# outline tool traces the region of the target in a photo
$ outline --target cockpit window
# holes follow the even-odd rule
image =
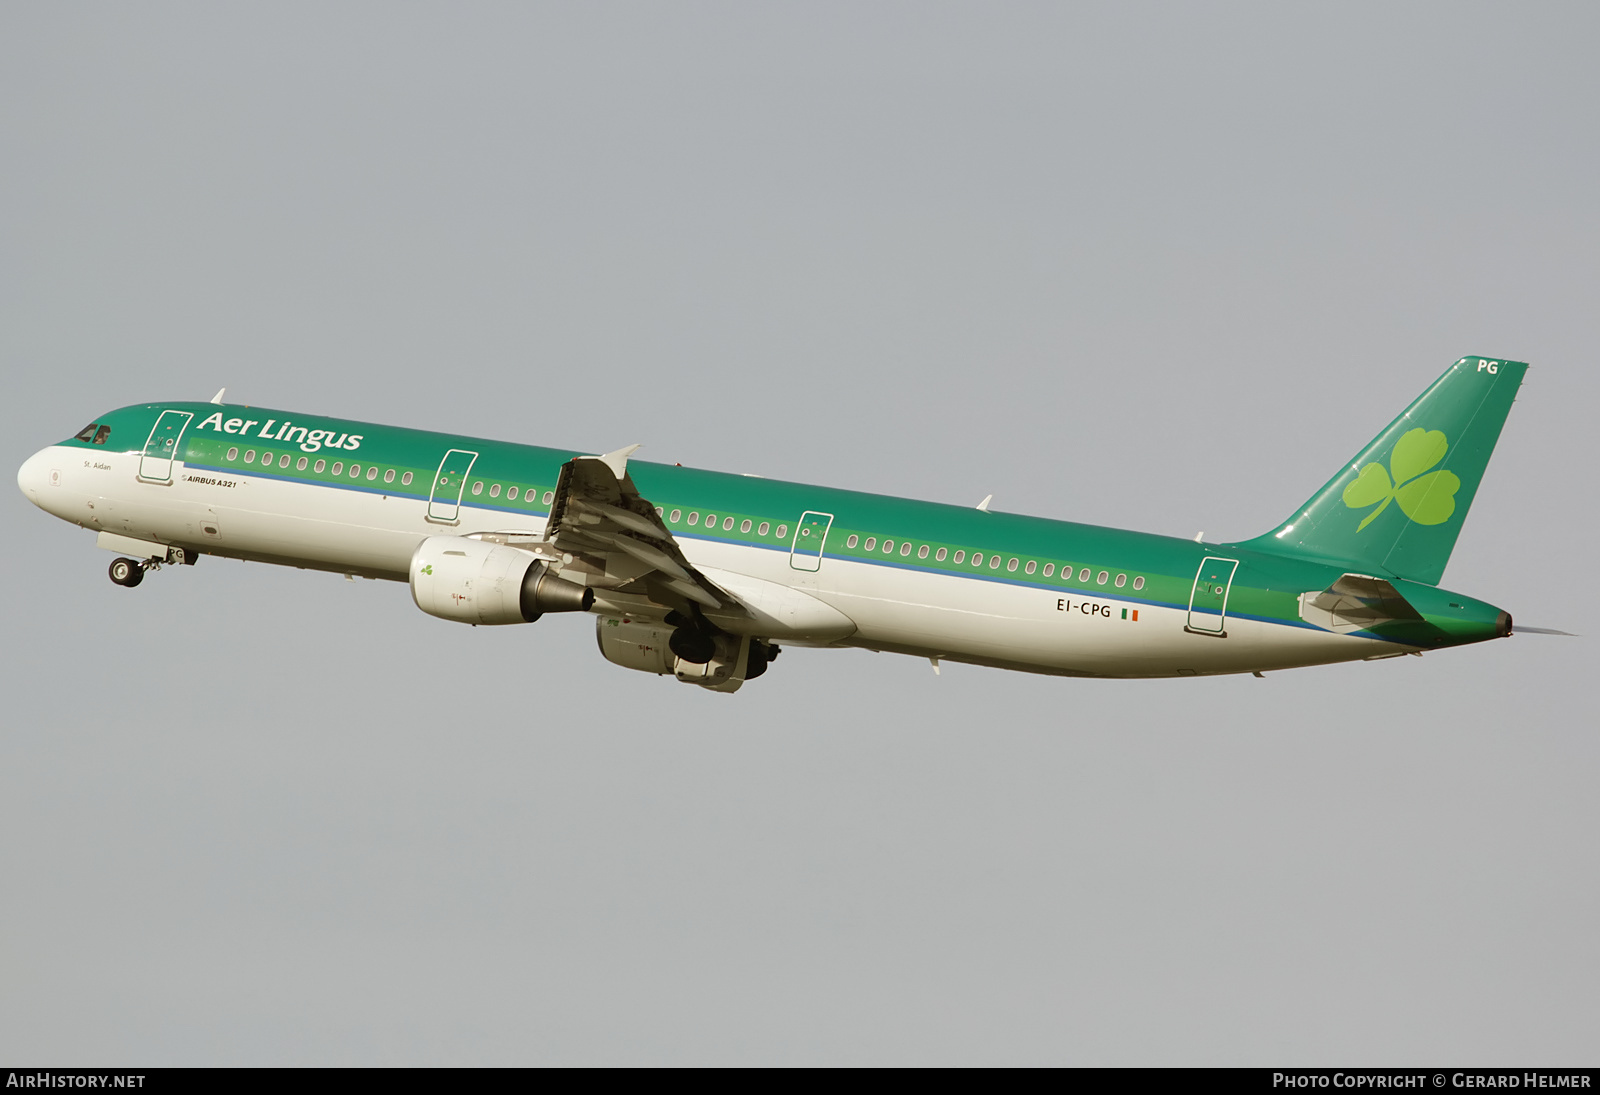
[[[100,425],[95,434],[93,440],[93,444],[98,445],[105,445],[112,429],[107,425]]]
[[[74,439],[85,442],[91,442],[93,438],[95,431],[99,428],[98,424],[91,423],[76,434]]]

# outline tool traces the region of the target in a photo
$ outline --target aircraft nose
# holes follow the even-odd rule
[[[51,476],[56,473],[50,466],[51,452],[47,449],[36,453],[22,464],[17,474],[18,487],[30,501],[43,508],[42,494],[51,484]]]

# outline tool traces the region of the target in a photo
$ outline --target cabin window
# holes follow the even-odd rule
[[[681,509],[675,509],[671,512],[670,519],[671,523],[676,523],[681,520],[682,514]]]
[[[876,549],[876,538],[869,536],[866,540],[864,546],[865,550],[870,552]]]
[[[900,551],[900,555],[903,557],[909,556],[913,545],[908,541],[902,543]]]
[[[716,527],[717,519],[714,514],[708,514],[705,519],[705,526],[708,530],[712,530]]]
[[[403,474],[401,481],[403,485],[409,486],[413,481],[413,473],[408,471]],[[512,499],[516,499],[516,488],[511,488],[508,496]]]
[[[231,462],[237,459],[239,451],[237,447],[233,447],[228,450],[226,459]]]
[[[947,549],[943,547],[940,547],[935,554],[936,561],[943,562],[947,556]]]
[[[1114,583],[1116,587],[1121,588],[1126,584],[1127,578],[1126,574],[1119,573],[1116,578]]]
[[[352,463],[349,467],[349,476],[354,479],[359,478],[361,470],[361,465]]]
[[[697,525],[699,520],[699,513],[691,511],[688,517],[688,523],[691,527]]]
[[[926,545],[921,545],[918,550],[918,559],[926,559],[929,554],[929,547]]]
[[[1101,570],[1096,578],[1097,584],[1103,585],[1107,582],[1108,575],[1107,571]]]
[[[331,468],[331,474],[337,476],[342,474],[344,466],[342,462],[336,461]]]
[[[958,550],[954,553],[953,562],[960,565],[964,560],[965,556],[965,552],[962,550]]]
[[[1031,560],[1026,563],[1025,572],[1030,575],[1031,575],[1035,572],[1037,565],[1036,561]]]
[[[547,505],[553,501],[554,493],[553,491],[546,491],[543,496],[543,503]]]
[[[1020,561],[1014,557],[1008,561],[1007,566],[1008,572],[1016,572]]]
[[[723,529],[730,532],[734,524],[734,517],[725,517],[723,523]]]
[[[1043,569],[1043,576],[1047,578],[1052,576],[1056,566],[1052,563],[1046,563]]]
[[[309,462],[307,457],[300,457],[296,462],[296,470],[303,471],[307,469]]]
[[[749,534],[752,528],[752,522],[748,519],[744,519],[740,525],[740,532],[743,534]]]
[[[314,464],[313,471],[318,474],[323,473],[326,467],[326,461],[322,459],[318,459]]]
[[[483,481],[475,481],[472,487],[472,494],[476,496],[482,493],[483,487]]]
[[[778,524],[775,534],[777,538],[782,539],[786,538],[788,530],[786,524]]]
[[[490,498],[498,498],[501,492],[501,485],[497,483],[491,486],[489,492]],[[386,473],[385,481],[390,482],[393,478],[393,472],[391,471]]]
[[[1144,579],[1141,575],[1134,578],[1133,585],[1134,590],[1141,590],[1144,585]]]
[[[760,523],[757,531],[760,536],[765,536],[769,533],[770,527],[770,523],[764,521]]]
[[[998,569],[1001,562],[1001,558],[998,554],[990,556],[989,569]]]
[[[850,549],[856,548],[859,542],[859,536],[855,534],[851,534],[846,541],[846,547]]]
[[[972,556],[972,566],[979,567],[982,565],[984,557],[982,553],[978,552],[974,552]]]
[[[279,466],[282,468],[287,468],[290,463],[290,458],[288,454],[283,454],[279,459]]]
[[[366,477],[370,482],[376,480],[379,469],[375,466],[369,466]]]
[[[656,515],[661,518],[664,514],[664,508],[660,506],[656,506],[655,509]]]
[[[882,551],[886,554],[892,554],[894,547],[894,541],[890,539],[885,539],[882,544]]]
[[[1091,573],[1091,569],[1087,567],[1083,567],[1079,575],[1079,582],[1086,582],[1090,579]]]

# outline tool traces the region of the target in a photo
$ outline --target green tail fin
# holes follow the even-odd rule
[[[1281,526],[1245,545],[1257,550],[1310,557],[1431,584],[1439,582],[1525,372],[1527,363],[1467,356],[1458,361]]]

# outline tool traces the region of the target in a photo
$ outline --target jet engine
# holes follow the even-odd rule
[[[597,641],[603,656],[614,664],[660,675],[671,674],[681,681],[721,692],[734,692],[747,680],[759,676],[780,651],[777,646],[759,639],[716,632],[705,632],[703,639],[705,650],[692,650],[694,658],[705,654],[704,660],[690,660],[674,651],[686,645],[681,638],[674,644],[674,635],[683,628],[623,617],[603,616],[597,622]]]
[[[587,611],[595,600],[592,589],[556,576],[543,561],[522,550],[465,537],[437,536],[425,539],[415,551],[410,564],[410,586],[415,604],[424,612],[443,619],[472,624],[508,624],[534,622],[544,613]]]

